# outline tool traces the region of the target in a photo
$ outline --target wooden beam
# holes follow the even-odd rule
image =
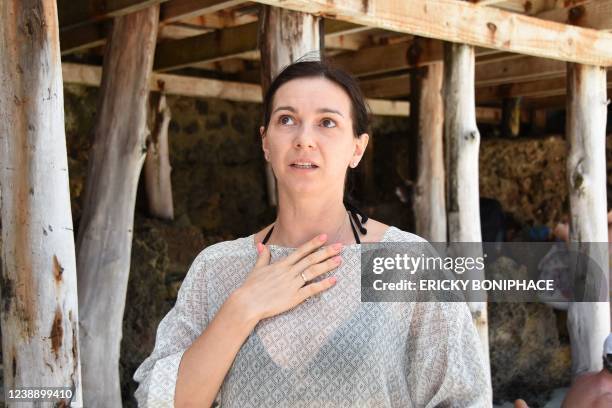
[[[568,324],[571,346],[573,377],[586,372],[596,372],[602,369],[602,350],[604,341],[610,332],[609,272],[606,184],[606,126],[607,114],[606,71],[599,67],[576,64],[568,64],[568,85],[566,134],[569,146],[566,174],[570,201],[570,241],[576,245],[574,250],[588,257],[590,264],[578,271],[576,262],[570,262],[571,271],[575,273],[574,277],[584,282],[584,293],[596,295],[595,299],[577,299],[569,304],[568,315]]]
[[[57,399],[53,406],[82,406],[81,373],[79,334],[79,312],[77,294],[77,279],[65,132],[63,87],[59,54],[57,11],[55,2],[43,0],[3,0],[0,4],[0,82],[2,86],[0,101],[0,206],[1,234],[0,241],[2,309],[0,315],[2,332],[3,383],[5,391],[37,387],[66,387],[72,390],[74,397]],[[6,406],[19,406],[19,402],[12,400]]]
[[[257,41],[258,23],[251,23],[242,26],[238,26],[196,36],[173,41],[167,41],[160,43],[156,51],[154,66],[154,70],[161,72],[192,65],[196,63],[209,62],[224,58],[230,58],[257,49]]]
[[[373,0],[366,2],[358,0],[256,0],[261,3],[321,15],[332,15],[337,19],[363,25],[432,38],[547,58],[603,66],[612,66],[612,34],[591,29],[576,27],[488,7],[484,7],[454,0],[404,0],[400,2]]]
[[[600,30],[608,31],[612,30],[612,0],[596,0],[577,5],[569,8],[556,8],[538,14],[538,18],[554,21]]]
[[[518,56],[510,60],[492,61],[478,64],[476,68],[476,87],[498,85],[506,83],[519,82],[549,78],[559,78],[565,76],[566,68],[566,64],[560,61],[524,56]]]
[[[416,140],[417,149],[416,176],[416,184],[414,192],[414,205],[415,227],[416,234],[432,242],[447,242],[447,234],[445,195],[445,178],[443,145],[444,117],[444,108],[442,96],[442,87],[444,70],[442,61],[423,68],[414,72],[413,83],[415,87],[414,100],[417,104],[416,113],[414,120],[417,129]]]
[[[246,0],[174,0],[161,4],[159,25],[162,27],[167,24],[183,19],[211,13],[242,4]],[[105,22],[96,22],[86,25],[77,25],[70,27],[63,27],[60,36],[60,44],[62,55],[68,54],[75,51],[91,48],[105,43],[106,39],[106,35]],[[81,3],[71,0],[61,0],[67,3]],[[136,0],[114,0],[117,1],[128,1],[135,2]],[[137,0],[142,3],[146,2],[143,0]]]
[[[444,61],[444,131],[447,184],[447,199],[448,241],[455,243],[474,243],[482,241],[479,198],[479,171],[478,164],[480,137],[476,122],[474,83],[475,55],[473,47],[464,44],[446,43]],[[486,292],[466,291],[466,299],[471,312],[473,321],[480,338],[486,367],[490,371]],[[465,278],[480,280],[484,279],[484,270],[475,269],[466,273]],[[474,246],[463,250],[462,256],[482,256],[482,249],[477,250]]]
[[[545,98],[555,96],[561,96],[566,95],[567,89],[565,77],[534,81],[517,83],[498,86],[478,88],[476,90],[476,98],[479,103],[502,100],[504,98],[515,98],[519,97],[530,98]],[[612,77],[607,82],[607,87],[612,89]]]
[[[211,14],[218,11],[234,7],[244,3],[247,0],[174,0],[162,5],[160,12],[160,26],[174,22],[207,14]]]
[[[145,155],[146,106],[159,18],[159,6],[155,5],[146,9],[116,18],[105,52],[103,78],[93,134],[93,145],[90,153],[83,209],[77,239],[77,262],[81,339],[85,406],[122,406],[119,373],[119,362],[123,315],[130,267],[132,236],[137,185]]]
[[[151,216],[171,221],[174,217],[174,210],[171,177],[171,169],[168,136],[168,129],[171,118],[171,112],[166,100],[166,96],[164,91],[163,91],[150,96],[150,101],[149,105],[152,127],[150,135],[147,139],[147,151],[144,166],[144,171],[145,187],[147,198],[148,209]]]
[[[257,35],[259,23],[255,22],[183,39],[160,43],[156,51],[154,71],[162,72],[196,64],[204,63],[233,57],[258,50]],[[350,23],[340,22],[334,22],[330,24],[325,23],[325,34],[335,36],[348,31],[362,30],[362,27]]]
[[[254,84],[210,79],[159,73],[153,73],[151,79],[149,87],[150,91],[160,91],[159,83],[162,83],[167,94],[201,98],[217,98],[241,102],[262,103],[261,86]],[[101,68],[96,66],[63,62],[62,66],[64,82],[96,87],[100,86],[101,76]],[[406,101],[399,101],[376,98],[365,99],[374,115],[387,116],[409,116],[410,110],[410,104]],[[477,107],[476,112],[479,123],[498,123],[501,117],[501,110],[497,108]]]
[[[77,1],[73,0],[57,0],[59,16],[59,23],[62,31],[68,29],[106,19],[120,16],[132,13],[149,7],[156,4],[162,3],[169,0],[81,0]]]

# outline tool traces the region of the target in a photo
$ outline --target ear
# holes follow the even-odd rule
[[[265,130],[264,126],[260,126],[260,130],[259,128],[261,139],[262,137],[262,149],[264,152],[264,156],[266,160],[267,161],[268,161],[269,153],[268,142],[268,138],[266,137]]]
[[[369,140],[369,136],[367,133],[363,133],[357,138],[356,142],[355,151],[352,158],[352,162],[357,163],[360,161],[364,153],[367,146]]]

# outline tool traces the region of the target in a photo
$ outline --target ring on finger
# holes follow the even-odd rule
[[[300,274],[305,283],[308,281],[303,271],[300,273]]]

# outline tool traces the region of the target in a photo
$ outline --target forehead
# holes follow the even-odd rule
[[[339,85],[329,79],[318,77],[313,78],[300,78],[291,80],[279,87],[275,94],[273,101],[272,111],[279,106],[291,106],[295,108],[300,112],[315,111],[320,108],[328,108],[335,109],[346,115],[350,112],[351,102],[350,98],[345,90]]]

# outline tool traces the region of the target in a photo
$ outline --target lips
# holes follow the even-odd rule
[[[299,160],[294,162],[289,166],[300,169],[311,169],[318,168],[318,164],[317,166],[314,162],[307,160]]]

